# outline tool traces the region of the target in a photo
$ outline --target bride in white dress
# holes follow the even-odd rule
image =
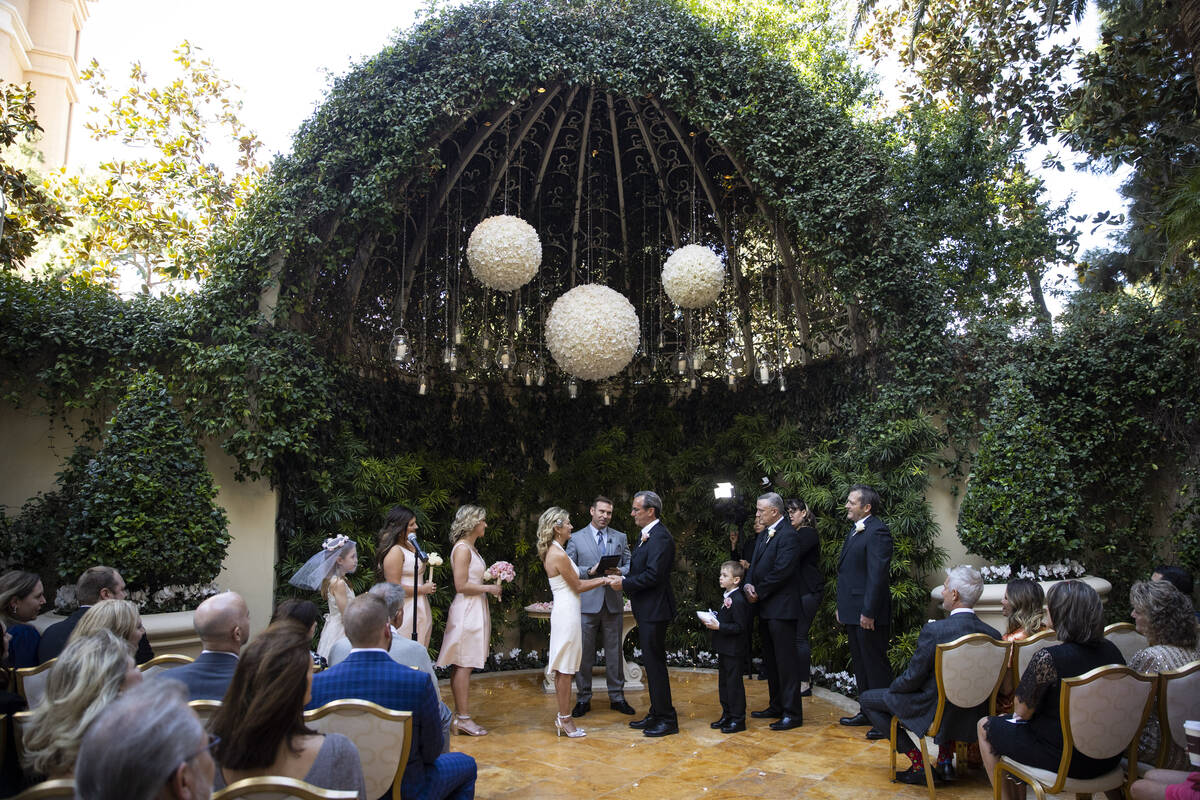
[[[563,546],[570,536],[572,529],[568,513],[560,507],[551,507],[540,516],[537,534],[537,549],[546,571],[553,594],[553,604],[548,669],[555,672],[555,686],[558,709],[556,724],[556,732],[574,739],[586,735],[584,730],[576,728],[570,713],[573,675],[578,671],[582,656],[582,646],[580,593],[610,583],[608,578],[579,579],[577,569],[567,555]]]

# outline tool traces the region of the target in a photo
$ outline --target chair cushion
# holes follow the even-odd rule
[[[1088,794],[1106,791],[1121,786],[1125,780],[1124,770],[1118,766],[1104,775],[1089,779],[1074,779],[1068,778],[1060,793],[1066,794],[1073,793]],[[1058,776],[1055,771],[1044,770],[1017,762],[1008,757],[1001,757],[1002,762],[1016,767],[1045,787],[1053,786]]]

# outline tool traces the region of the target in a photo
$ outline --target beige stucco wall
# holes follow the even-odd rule
[[[89,13],[86,0],[0,0],[0,79],[17,84],[30,83],[37,93],[35,103],[39,122],[45,131],[38,146],[48,167],[58,167],[66,163],[69,151],[69,136],[73,105],[78,102],[79,87],[77,58],[79,37]]]
[[[244,596],[250,608],[252,629],[258,632],[266,626],[272,609],[275,559],[274,528],[278,500],[276,492],[265,482],[237,482],[234,477],[234,460],[210,443],[205,449],[210,470],[219,489],[217,502],[227,512],[232,542],[217,582],[222,588],[236,590]],[[75,445],[65,426],[31,410],[0,406],[0,502],[7,506],[7,515],[15,515],[24,503],[38,493],[53,490],[57,473]]]

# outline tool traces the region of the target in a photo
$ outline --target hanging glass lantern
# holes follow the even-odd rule
[[[665,334],[661,329],[657,338],[657,350],[661,351],[665,349]]]
[[[699,371],[703,368],[705,357],[704,351],[700,348],[695,348],[690,355],[691,368],[695,371]]]
[[[603,405],[607,407],[611,405],[612,400],[611,395],[611,391],[609,387],[605,386],[603,391],[602,402],[603,400]]]
[[[447,363],[450,372],[456,372],[459,365],[459,356],[456,348],[451,347],[449,350],[449,355]]]
[[[780,392],[785,392],[787,388],[787,384],[785,375],[783,371],[781,370],[778,376],[778,386]]]
[[[572,376],[568,382],[568,394],[571,400],[577,399],[578,393],[578,381]]]
[[[443,364],[449,365],[452,355],[455,351],[454,346],[449,344],[444,347],[442,355]]]
[[[735,373],[731,371],[727,375],[727,382],[728,388],[732,389],[736,388],[737,381],[737,377]]]
[[[770,364],[765,361],[767,360],[759,360],[756,366],[756,376],[761,385],[765,385],[769,384],[771,380],[771,369]]]
[[[694,374],[689,381],[689,385],[692,390],[698,389],[699,385],[699,380]]]
[[[540,360],[533,366],[533,375],[534,381],[538,387],[544,386],[547,378],[546,370],[544,365]]]
[[[533,363],[527,360],[523,360],[518,364],[517,371],[525,387],[532,387],[535,381],[534,368]]]
[[[461,324],[457,324],[454,326],[453,337],[453,343],[456,345],[461,345],[464,339]]]
[[[398,367],[408,365],[413,360],[413,350],[407,334],[402,327],[396,329],[389,346],[389,350],[393,365]]]
[[[690,359],[687,353],[683,351],[679,351],[672,359],[672,369],[677,375],[682,376],[686,375],[690,363]]]
[[[516,364],[517,357],[515,349],[510,345],[504,345],[498,352],[496,362],[498,367],[505,372],[509,372]]]
[[[423,373],[419,376],[418,387],[418,394],[421,396],[426,396],[428,389],[428,380],[426,375]]]

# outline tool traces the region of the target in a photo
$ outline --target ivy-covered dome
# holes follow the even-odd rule
[[[888,224],[882,149],[844,111],[823,101],[788,64],[715,29],[664,0],[505,0],[446,11],[422,24],[336,82],[323,106],[296,136],[294,153],[276,162],[270,182],[243,228],[241,258],[262,264],[279,291],[276,319],[313,333],[327,351],[363,367],[386,365],[389,340],[402,325],[417,354],[411,373],[448,369],[453,345],[456,366],[481,378],[497,373],[496,352],[531,368],[544,360],[544,316],[556,298],[580,283],[603,283],[631,300],[641,323],[641,347],[627,374],[636,379],[668,376],[675,353],[684,353],[689,376],[753,375],[756,362],[803,363],[840,353],[863,352],[914,303],[909,254]],[[544,257],[533,281],[510,293],[487,291],[465,266],[466,242],[477,223],[500,213],[522,218],[538,232]],[[723,259],[728,277],[718,302],[703,310],[676,309],[661,285],[662,264],[672,252],[690,243],[710,247]]]

